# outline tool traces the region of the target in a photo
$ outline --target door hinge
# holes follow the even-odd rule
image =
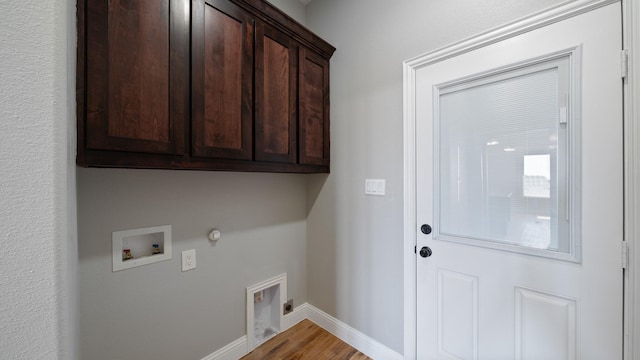
[[[621,52],[621,77],[622,79],[626,79],[628,75],[629,61],[629,54],[628,49],[623,49]]]
[[[626,241],[623,241],[622,244],[622,267],[623,269],[627,269],[629,260],[629,251],[628,246]]]

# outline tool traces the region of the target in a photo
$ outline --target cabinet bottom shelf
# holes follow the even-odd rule
[[[284,163],[249,161],[243,160],[211,159],[182,156],[161,155],[92,150],[79,153],[76,160],[77,166],[88,167],[117,168],[148,169],[183,170],[223,171],[250,172],[291,173],[309,174],[314,173],[330,173],[330,165],[319,165]]]

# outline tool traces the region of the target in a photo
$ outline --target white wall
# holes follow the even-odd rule
[[[306,19],[308,27],[338,48],[331,61],[331,147],[332,171],[329,177],[316,176],[309,179],[308,254],[308,278],[309,302],[398,352],[403,353],[403,334],[402,173],[402,61],[478,33],[560,2],[556,0],[481,0],[477,1],[455,0],[407,0],[392,2],[381,0],[316,0],[307,5]],[[387,186],[387,195],[383,197],[363,196],[364,178],[385,178]]]
[[[10,359],[76,359],[75,306],[75,267],[77,262],[75,254],[75,186],[72,147],[74,141],[68,126],[75,123],[75,95],[73,90],[75,61],[75,2],[64,0],[47,2],[27,0],[18,2],[0,1],[0,169],[0,297],[0,357]]]

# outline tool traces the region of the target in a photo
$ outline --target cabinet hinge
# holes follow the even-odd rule
[[[628,246],[626,241],[622,241],[622,267],[623,269],[627,269],[629,260],[629,253]]]
[[[621,52],[621,77],[622,79],[626,79],[628,75],[629,59],[628,49],[623,49]]]
[[[417,245],[415,245],[414,248],[414,253],[417,253]]]

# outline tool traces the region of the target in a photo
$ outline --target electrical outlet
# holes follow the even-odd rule
[[[294,298],[290,299],[284,304],[283,309],[283,315],[285,315],[292,312],[293,310],[293,299]]]
[[[191,250],[182,251],[182,272],[186,271],[191,270],[196,268],[196,253],[195,249],[191,249]]]

